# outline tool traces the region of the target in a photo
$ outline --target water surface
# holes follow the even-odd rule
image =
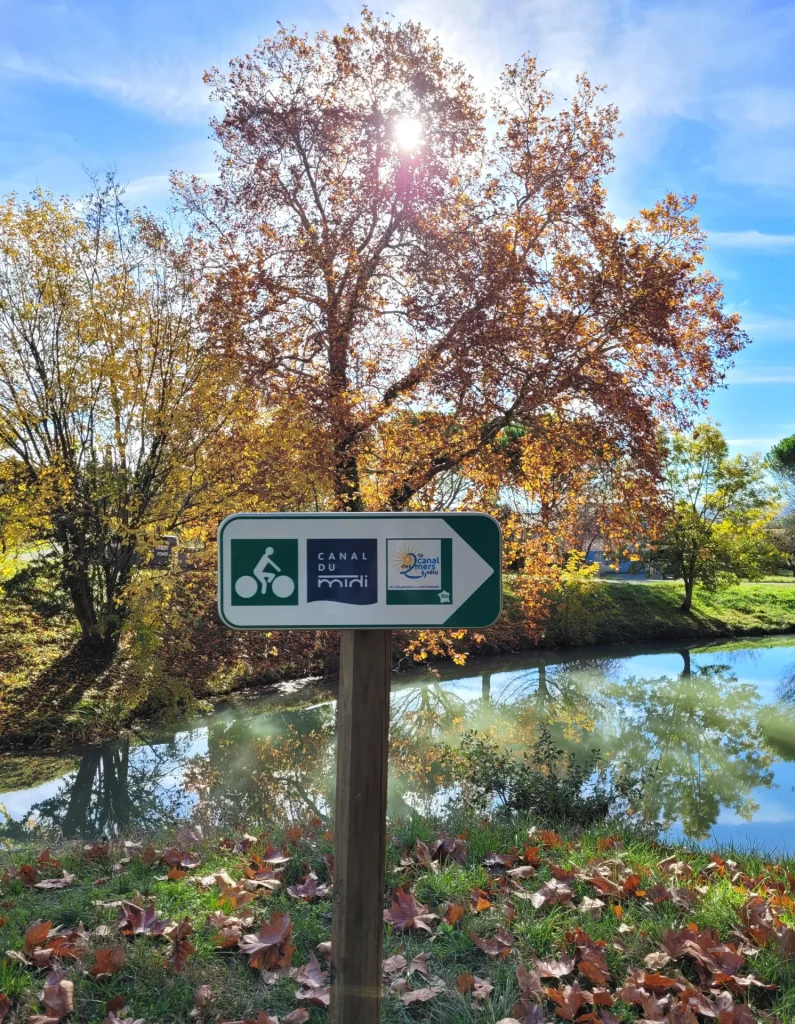
[[[581,753],[598,748],[607,766],[622,764],[654,771],[645,789],[642,812],[675,835],[745,847],[753,844],[774,852],[795,852],[795,637],[703,648],[615,647],[473,659],[462,669],[444,666],[436,677],[426,672],[396,676],[393,681],[389,802],[393,813],[441,810],[455,791],[443,753],[445,743],[457,744],[465,730],[489,731],[500,742],[522,749],[546,726],[560,745]],[[154,829],[187,817],[232,828],[274,817],[328,816],[332,807],[335,751],[335,705],[327,691],[287,684],[278,694],[244,699],[172,730],[155,729],[62,756],[0,758],[0,840],[30,835],[96,838]]]

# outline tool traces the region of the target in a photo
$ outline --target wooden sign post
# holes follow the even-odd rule
[[[438,629],[483,628],[494,623],[501,611],[501,533],[497,521],[483,513],[288,513],[231,515],[221,523],[218,533],[218,610],[223,622],[234,629],[333,629],[342,633],[337,724],[337,782],[335,804],[335,876],[333,888],[331,1024],[379,1024],[381,1003],[383,920],[392,629]]]
[[[340,672],[337,718],[337,782],[335,804],[335,874],[333,890],[331,1024],[379,1024],[381,1002],[383,914],[391,656],[391,630],[354,630],[341,633]]]

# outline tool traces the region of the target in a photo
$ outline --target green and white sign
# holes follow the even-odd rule
[[[312,513],[238,514],[226,518],[218,529],[219,615],[228,626],[239,629],[482,628],[494,622],[501,612],[501,531],[496,519],[484,513]]]

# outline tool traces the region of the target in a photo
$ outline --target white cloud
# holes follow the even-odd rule
[[[774,252],[795,248],[795,234],[773,234],[760,232],[756,230],[745,230],[741,231],[708,231],[708,242],[709,246],[762,250]]]
[[[62,53],[57,60],[36,58],[13,51],[0,52],[0,71],[6,75],[21,76],[64,85],[111,98],[125,106],[139,109],[163,119],[192,122],[205,122],[208,117],[208,91],[202,80],[202,66],[193,62],[177,58],[173,60],[158,59],[138,60],[98,53],[89,59],[78,51]]]
[[[686,3],[680,0],[654,5],[634,4],[621,0],[439,0],[392,0],[387,9],[400,19],[410,17],[436,30],[449,54],[464,60],[482,85],[493,85],[502,66],[526,51],[537,56],[541,67],[551,69],[547,81],[556,92],[570,93],[575,73],[586,70],[593,81],[609,84],[608,98],[619,106],[626,138],[619,143],[620,160],[611,193],[633,191],[633,165],[654,163],[676,120],[698,122],[709,127],[702,158],[721,179],[754,184],[794,186],[792,170],[795,154],[795,99],[791,90],[776,79],[789,64],[795,36],[795,5],[765,9],[746,0]],[[336,0],[335,7],[341,16],[357,20],[358,0]],[[687,187],[674,179],[672,188]]]
[[[795,319],[790,317],[759,314],[743,313],[742,328],[752,337],[781,341],[795,341]]]
[[[730,370],[727,375],[727,383],[731,385],[795,384],[795,366],[787,365],[780,366],[762,365],[751,365],[746,367],[736,367]]]

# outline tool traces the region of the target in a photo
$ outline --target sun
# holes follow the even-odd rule
[[[423,132],[421,123],[418,119],[412,118],[404,118],[399,120],[394,124],[393,131],[394,138],[399,148],[405,152],[411,152],[417,149],[421,145]]]
[[[394,566],[397,570],[402,572],[412,569],[416,561],[416,556],[411,547],[404,545],[401,549],[393,552],[392,557],[392,561]]]

